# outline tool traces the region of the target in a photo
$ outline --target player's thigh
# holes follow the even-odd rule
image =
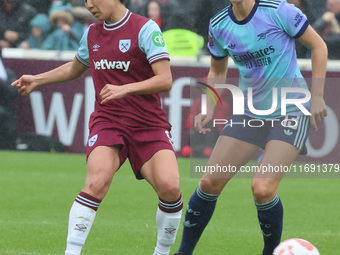
[[[203,191],[212,194],[219,194],[223,188],[232,177],[236,174],[240,167],[246,164],[250,160],[251,160],[259,149],[258,146],[232,137],[221,135],[218,139],[208,162],[207,169],[214,168],[214,171],[206,171],[201,180],[200,186]],[[220,169],[224,169],[223,171],[218,170]]]
[[[109,186],[112,181],[113,176],[119,167],[120,165],[119,155],[120,149],[116,146],[98,146],[92,151],[88,157],[87,162],[87,175],[85,185],[85,189],[89,189],[96,193],[98,189],[99,190]]]
[[[294,161],[300,150],[291,144],[283,141],[277,140],[270,140],[267,144],[263,155],[259,164],[258,172],[255,173],[252,182],[252,188],[254,196],[256,201],[260,203],[264,203],[269,201],[275,197],[277,190],[279,184],[285,173],[289,168]]]
[[[151,185],[157,193],[161,198],[168,201],[172,201],[178,198],[180,194],[180,177],[177,159],[174,151],[167,149],[163,149],[158,151],[146,162],[144,164],[141,169],[141,174]]]
[[[291,115],[280,119],[280,122],[275,122],[274,126],[270,128],[267,139],[263,156],[259,164],[259,171],[253,176],[256,178],[272,178],[281,179],[287,169],[294,161],[297,156],[305,146],[304,145],[310,131],[310,122],[309,117],[303,116],[292,117]]]
[[[259,171],[255,173],[254,178],[283,178],[284,174],[291,164],[293,163],[300,151],[300,150],[291,144],[283,141],[277,140],[272,140],[267,143],[262,157],[259,163]]]

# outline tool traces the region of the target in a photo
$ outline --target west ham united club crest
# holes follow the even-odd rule
[[[131,45],[131,40],[129,39],[125,39],[127,40],[120,40],[119,43],[119,47],[120,51],[124,53],[128,51],[129,50]]]

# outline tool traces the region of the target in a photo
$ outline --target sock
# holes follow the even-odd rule
[[[216,205],[217,199],[219,195],[211,195],[203,192],[198,185],[196,190],[190,199],[187,208],[184,222],[184,226],[182,240],[180,247],[178,251],[182,252],[186,255],[191,255],[198,241],[206,226],[210,220],[213,214]]]
[[[272,255],[274,248],[280,243],[281,239],[283,224],[283,209],[281,201],[277,194],[274,199],[271,201],[263,204],[259,204],[255,202],[256,207],[257,207],[259,223],[260,225],[264,240],[264,244],[263,255]]]
[[[167,202],[159,198],[159,203],[156,214],[156,221],[158,230],[157,239],[157,243],[153,255],[169,255],[171,247],[174,244],[181,219],[183,204],[181,195],[176,201],[172,202]]]
[[[91,228],[98,208],[100,204],[101,200],[95,198],[83,192],[80,192],[72,206],[70,211],[69,218],[68,233],[67,240],[67,244],[66,248],[65,255],[80,255],[83,246]]]

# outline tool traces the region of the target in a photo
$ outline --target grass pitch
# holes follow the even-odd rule
[[[86,166],[85,155],[44,153],[14,152],[0,151],[0,254],[15,254],[40,255],[64,254],[69,209],[84,183],[86,174]],[[158,200],[156,194],[146,182],[136,180],[128,164],[125,164],[115,176],[108,194],[100,206],[93,226],[83,250],[83,255],[106,255],[110,254],[129,255],[151,255],[155,246],[157,231],[155,221],[155,216]],[[326,179],[287,178],[282,181],[279,188],[279,193],[285,209],[283,239],[296,237],[308,240],[317,247],[322,255],[340,255],[340,226],[339,215],[340,209],[339,196],[340,178]],[[235,178],[226,187],[218,201],[214,216],[203,234],[194,255],[217,255],[221,254],[240,255],[260,255],[262,248],[262,237],[258,224],[250,187],[251,178]],[[190,178],[189,170],[190,166],[189,159],[180,159],[181,181],[183,198],[185,206],[200,179]],[[177,239],[172,249],[172,254],[179,248],[182,232],[182,224]]]

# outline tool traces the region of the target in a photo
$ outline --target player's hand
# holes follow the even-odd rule
[[[38,87],[35,81],[34,80],[34,76],[32,75],[23,75],[17,80],[12,83],[11,86],[16,86],[18,90],[18,92],[22,95],[28,95]]]
[[[110,84],[106,84],[100,92],[101,104],[104,104],[111,100],[115,99],[119,99],[125,97],[128,93],[128,92],[124,85],[123,86],[119,86]]]
[[[312,97],[310,102],[311,102],[310,112],[311,114],[310,120],[313,130],[315,131],[319,130],[317,128],[317,122],[321,122],[327,115],[327,107],[323,98],[324,97]]]
[[[209,128],[204,128],[204,127],[208,122],[212,120],[212,114],[202,115],[203,114],[199,114],[195,116],[194,122],[194,126],[195,128],[199,133],[206,134],[206,132],[210,132],[212,130]]]

